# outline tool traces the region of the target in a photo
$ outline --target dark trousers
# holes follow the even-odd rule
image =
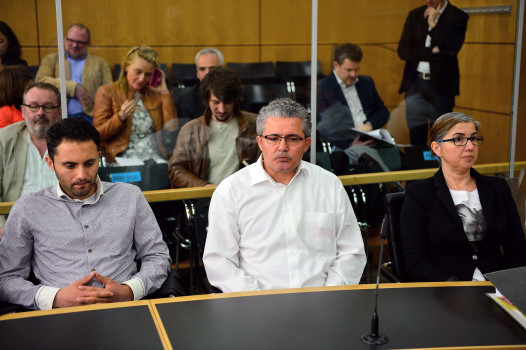
[[[405,98],[406,106],[406,118],[410,133],[410,140],[412,145],[427,145],[429,127],[433,125],[434,121],[441,115],[452,111],[455,104],[455,96],[446,96],[439,93],[434,89],[430,80],[424,80],[419,76],[409,88],[406,92]]]

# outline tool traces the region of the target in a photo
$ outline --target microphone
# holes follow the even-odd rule
[[[381,228],[380,236],[381,240],[380,254],[378,264],[377,276],[376,280],[375,299],[375,304],[373,313],[371,321],[371,329],[370,333],[366,333],[361,336],[362,342],[368,345],[382,345],[388,343],[388,337],[382,334],[379,334],[379,321],[377,309],[378,300],[378,296],[380,276],[381,264],[383,253],[384,243],[386,236],[387,226],[387,219],[384,217]]]

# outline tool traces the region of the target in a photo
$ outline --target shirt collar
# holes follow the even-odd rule
[[[346,89],[352,87],[359,81],[359,77],[357,77],[353,84],[347,87],[344,82],[340,79],[336,72],[333,69],[333,73],[336,78],[336,79],[338,83],[342,88],[342,89]]]
[[[267,181],[274,184],[278,184],[265,170],[263,166],[263,155],[261,155],[255,163],[251,165],[251,185],[255,185],[259,183]],[[300,176],[300,174],[305,174],[308,178],[309,174],[309,170],[306,166],[304,161],[301,161],[298,167],[294,176],[289,183],[289,184],[293,182],[296,177]]]
[[[66,51],[65,54],[66,58],[74,61],[82,61],[86,59],[88,55],[87,51],[86,54],[80,58],[75,59],[75,58],[70,57],[68,53]]]
[[[58,197],[68,199],[75,202],[81,203],[88,202],[85,204],[93,204],[97,203],[104,192],[103,188],[102,183],[98,175],[97,174],[96,180],[96,184],[97,188],[95,193],[91,196],[83,200],[77,199],[73,199],[66,194],[61,188],[57,180],[56,190],[57,194]]]

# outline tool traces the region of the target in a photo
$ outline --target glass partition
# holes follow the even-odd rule
[[[109,2],[101,0],[87,1],[62,0],[63,28],[75,22],[85,23],[91,30],[91,45],[89,52],[105,59],[113,69],[131,47],[139,44],[152,46],[157,50],[171,81],[173,63],[193,64],[197,51],[205,47],[216,47],[225,55],[225,63],[272,62],[276,68],[276,62],[310,61],[311,15],[311,1],[249,0],[241,4],[234,0],[175,1],[161,0],[146,2],[119,0]],[[458,54],[460,81],[460,94],[456,97],[454,110],[466,113],[482,123],[485,142],[481,150],[478,163],[507,162],[508,158],[517,12],[518,0],[455,0],[451,4],[470,13],[464,42]],[[410,144],[404,96],[399,92],[405,64],[396,51],[409,11],[425,4],[424,0],[408,0],[401,2],[373,2],[365,0],[318,0],[318,58],[321,70],[320,77],[331,74],[333,67],[333,51],[337,45],[350,42],[361,46],[364,55],[359,74],[371,76],[378,92],[390,113],[390,120],[385,126],[399,144]],[[47,54],[57,52],[56,43],[55,1],[51,0],[34,2],[10,2],[0,15],[0,19],[9,23],[17,34],[23,46],[23,56],[31,66],[37,66]],[[298,83],[293,92],[288,88],[285,93],[302,99],[307,105],[310,97],[307,88]],[[517,160],[525,159],[525,152],[520,139],[517,149]],[[519,118],[518,133],[525,127]],[[275,96],[279,92],[266,92]]]

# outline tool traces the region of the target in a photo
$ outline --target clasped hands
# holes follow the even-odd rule
[[[76,306],[91,304],[116,302],[125,301],[132,301],[134,297],[133,292],[129,286],[124,284],[120,284],[109,278],[103,276],[94,271],[89,274],[89,275],[74,282],[58,291],[53,302],[53,308]],[[104,284],[104,288],[89,286],[87,284],[94,279],[94,278]]]

